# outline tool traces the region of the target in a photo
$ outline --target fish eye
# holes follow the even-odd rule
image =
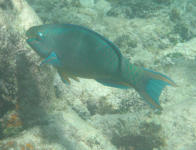
[[[43,33],[39,32],[38,33],[38,34],[41,38],[43,35]]]
[[[44,36],[42,32],[38,32],[37,35],[38,33],[38,38],[39,40],[43,40]]]

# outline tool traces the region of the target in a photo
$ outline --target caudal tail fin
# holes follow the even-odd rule
[[[144,74],[142,80],[141,78],[138,85],[136,85],[136,89],[139,93],[151,106],[160,110],[162,110],[162,107],[160,106],[159,99],[161,93],[163,89],[166,85],[176,86],[176,84],[168,77],[160,73],[156,72],[146,69],[144,69]]]

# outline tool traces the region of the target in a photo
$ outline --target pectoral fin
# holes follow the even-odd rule
[[[52,52],[49,56],[42,61],[40,65],[46,64],[50,64],[56,66],[60,66],[60,62],[55,52]]]

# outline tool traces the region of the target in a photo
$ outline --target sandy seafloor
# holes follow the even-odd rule
[[[196,20],[195,16],[196,12],[196,0],[190,0],[73,0],[0,0],[0,150],[196,150]],[[41,59],[25,42],[25,32],[29,27],[48,23],[71,23],[85,26],[103,35],[116,44],[120,49],[123,55],[127,57],[132,63],[163,73],[172,78],[179,87],[166,87],[160,97],[160,103],[164,110],[160,112],[148,106],[140,97],[134,89],[124,90],[104,86],[94,80],[82,79],[78,82],[71,80],[71,85],[65,85],[61,80],[55,69],[51,66],[47,65],[43,67],[39,66]]]

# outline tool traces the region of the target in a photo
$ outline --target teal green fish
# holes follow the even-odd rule
[[[78,81],[78,77],[90,79],[94,79],[104,85],[118,88],[127,89],[132,87],[153,107],[158,109],[162,109],[159,102],[159,97],[163,88],[167,85],[177,86],[169,77],[168,77],[160,73],[140,67],[130,63],[121,53],[118,47],[110,41],[104,37],[97,33],[91,30],[81,26],[70,24],[50,24],[46,25],[43,25],[31,27],[26,33],[27,38],[27,42],[43,59],[42,64],[50,64],[54,66],[57,70],[62,80],[66,83],[70,83],[69,77]]]

